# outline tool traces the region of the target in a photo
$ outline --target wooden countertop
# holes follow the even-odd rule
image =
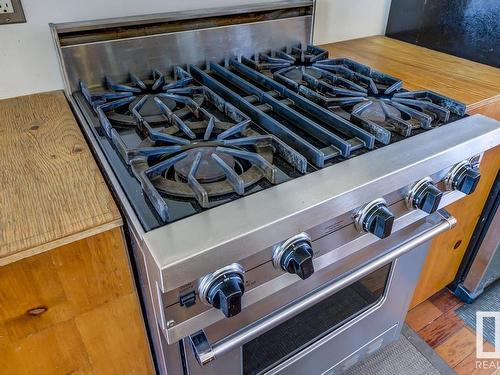
[[[122,221],[120,214],[62,92],[58,91],[3,100],[0,100],[0,175],[1,179],[0,194],[0,266],[121,225]]]
[[[324,45],[320,47],[329,51],[329,56],[334,58],[348,57],[403,80],[405,88],[410,90],[429,89],[451,97],[466,104],[469,111],[475,112],[478,108],[495,102],[500,106],[500,69],[467,60],[383,36],[375,36]]]

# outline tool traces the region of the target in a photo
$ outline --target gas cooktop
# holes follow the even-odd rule
[[[400,80],[346,58],[328,58],[328,52],[315,46],[292,46],[281,50],[229,59],[223,64],[208,62],[205,67],[191,65],[184,69],[177,66],[169,75],[154,69],[148,77],[138,77],[130,72],[129,81],[117,83],[107,76],[102,87],[89,89],[83,80],[76,96],[91,121],[103,149],[146,230],[177,220],[370,151],[456,120],[466,115],[463,104],[430,91],[407,92]]]
[[[474,192],[481,176],[478,169],[482,153],[500,143],[499,123],[478,114],[465,118],[465,105],[430,91],[408,92],[400,80],[342,56],[329,56],[325,50],[311,45],[316,4],[311,0],[285,0],[274,3],[65,24],[51,26],[62,68],[66,93],[122,209],[125,218],[159,373],[201,373],[206,364],[213,373],[253,371],[247,364],[256,362],[250,353],[270,337],[281,337],[284,323],[298,328],[292,333],[298,344],[259,362],[257,372],[294,373],[335,371],[371,342],[386,346],[398,333],[423,260],[429,240],[455,225],[456,220],[442,209]],[[346,315],[309,329],[318,312],[345,290],[380,271],[380,300],[361,305]],[[346,336],[357,338],[344,346]],[[299,328],[292,320],[306,322]],[[337,323],[352,320],[340,328]],[[338,353],[330,348],[344,348]]]

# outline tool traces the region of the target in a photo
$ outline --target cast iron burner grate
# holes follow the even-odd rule
[[[223,64],[211,61],[204,67],[189,65],[189,73],[177,66],[170,75],[155,71],[147,78],[130,75],[127,83],[116,83],[108,77],[104,81],[104,90],[91,90],[81,81],[78,96],[95,125],[94,130],[115,171],[119,171],[120,181],[141,219],[148,228],[177,220],[300,176],[305,173],[328,166],[455,120],[464,116],[465,105],[430,91],[409,92],[403,89],[401,80],[345,58],[329,59],[327,51],[313,46],[293,47],[248,57],[227,58]]]
[[[276,137],[262,132],[242,113],[206,87],[192,85],[193,81],[187,72],[177,67],[176,74],[180,81],[169,83],[156,92],[146,91],[142,87],[161,87],[156,83],[149,83],[134,79],[135,85],[107,85],[112,91],[94,95],[82,84],[82,91],[95,109],[103,129],[141,184],[144,191],[162,219],[167,222],[171,217],[167,197],[194,201],[204,209],[226,201],[227,196],[242,196],[263,180],[275,185],[289,178],[276,163],[285,161],[299,173],[306,173],[307,163],[305,158]]]
[[[117,127],[135,127],[137,123],[136,118],[133,116],[132,111],[139,101],[145,97],[147,98],[141,108],[141,114],[150,125],[161,124],[165,121],[163,114],[163,109],[154,102],[160,100],[167,108],[172,109],[176,108],[177,104],[171,99],[163,95],[173,89],[186,86],[192,83],[193,79],[188,73],[181,69],[176,69],[173,79],[170,79],[161,72],[154,70],[151,75],[151,79],[142,80],[133,74],[130,74],[130,82],[126,84],[117,84],[109,77],[105,78],[105,85],[108,90],[103,92],[95,93],[91,93],[86,84],[80,81],[80,89],[88,103],[90,103],[99,115],[102,125],[106,128],[106,132],[109,134],[110,123]],[[107,111],[106,116],[103,116],[103,112],[102,107]]]
[[[386,144],[391,143],[391,132],[406,138],[413,135],[417,129],[426,130],[448,123],[451,113],[462,117],[466,112],[463,104],[430,91],[407,92],[403,87],[402,81],[398,79],[346,58],[328,59],[328,52],[317,47],[308,46],[304,49],[297,47],[268,54],[258,54],[250,58],[240,57],[242,63],[263,74],[262,79],[272,79],[327,109],[349,120],[374,135],[379,142]]]

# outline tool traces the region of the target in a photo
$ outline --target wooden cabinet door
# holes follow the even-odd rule
[[[153,369],[145,329],[120,227],[110,231],[69,244],[53,250],[0,267],[0,374],[67,374],[71,373],[92,374],[153,374]]]

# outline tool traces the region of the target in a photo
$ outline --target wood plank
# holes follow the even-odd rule
[[[447,313],[448,311],[457,309],[459,306],[463,305],[463,301],[462,301],[454,295],[446,288],[445,288],[430,297],[429,301],[444,313]]]
[[[425,301],[408,312],[406,318],[406,322],[413,330],[417,332],[426,326],[439,317],[444,314],[429,301]]]
[[[451,310],[436,319],[426,326],[421,329],[418,333],[421,338],[429,344],[432,348],[436,348],[437,346],[441,344],[458,331],[465,326],[465,322],[457,316],[453,310]]]
[[[0,219],[0,258],[8,257],[26,251],[36,253],[38,248],[45,251],[62,244],[60,239],[75,240],[72,236],[92,229],[96,234],[102,225],[104,230],[118,226],[122,223],[119,212],[62,92],[58,91],[15,98],[0,101],[0,204],[2,208]],[[18,261],[19,257],[10,258]]]
[[[407,89],[413,90],[426,88],[451,97],[464,103],[472,109],[500,101],[500,69],[474,62],[382,36],[376,36],[323,45],[322,47],[329,51],[330,57],[348,57],[401,79]]]
[[[449,366],[453,368],[461,362],[468,356],[476,351],[476,340],[475,333],[466,327],[463,327],[440,345],[435,348],[435,351],[447,362]]]

